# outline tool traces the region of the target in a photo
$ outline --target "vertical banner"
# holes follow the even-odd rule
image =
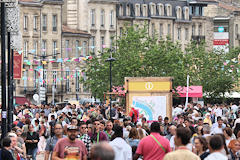
[[[14,54],[13,58],[14,57],[13,63],[13,67],[14,73],[13,75],[14,79],[21,79],[22,77],[22,67],[23,63],[22,54],[17,53],[19,52],[14,51],[13,55]]]

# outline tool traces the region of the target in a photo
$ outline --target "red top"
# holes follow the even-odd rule
[[[151,133],[160,143],[164,148],[166,152],[166,154],[164,151],[154,139],[150,136],[144,137],[140,142],[136,151],[136,153],[143,156],[144,160],[162,160],[167,153],[171,151],[169,140],[162,136],[158,133]]]

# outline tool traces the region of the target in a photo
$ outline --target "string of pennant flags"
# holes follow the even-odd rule
[[[36,65],[42,64],[45,65],[49,62],[53,63],[56,62],[60,63],[69,62],[79,62],[83,61],[90,60],[94,57],[91,56],[81,56],[81,57],[65,58],[51,59],[53,58],[41,60],[39,59],[35,60],[37,59],[29,60],[24,60],[23,62],[27,65],[35,64]]]
[[[29,53],[36,53],[36,50],[34,49],[30,50],[29,49]],[[66,51],[71,51],[74,49],[72,48],[65,48]],[[77,49],[81,51],[83,48],[87,48],[87,47],[77,47]],[[88,48],[93,49],[97,47],[95,46],[89,46]],[[25,51],[23,50],[18,51],[19,54],[21,54]],[[58,48],[54,48],[55,51],[58,51],[60,49]],[[105,43],[103,46],[102,44],[102,48],[106,48],[106,47]],[[41,49],[41,51],[45,52],[47,50],[45,49]]]

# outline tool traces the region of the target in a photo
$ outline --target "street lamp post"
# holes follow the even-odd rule
[[[111,117],[112,113],[111,115],[112,109],[112,94],[111,96],[112,88],[112,62],[116,60],[116,59],[112,57],[112,50],[110,50],[111,54],[110,57],[105,61],[109,62],[110,66],[109,64],[109,74],[110,86],[109,90],[110,94],[109,93],[110,105],[110,121],[112,119],[112,115]]]

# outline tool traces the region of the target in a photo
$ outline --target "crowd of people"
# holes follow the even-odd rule
[[[111,108],[105,105],[87,103],[82,105],[74,105],[68,104],[63,108],[59,106],[44,105],[40,106],[32,105],[29,106],[25,105],[16,107],[14,113],[14,121],[12,127],[12,131],[8,133],[6,137],[2,139],[2,148],[0,152],[2,160],[20,160],[29,159],[36,160],[37,155],[42,155],[42,159],[47,160],[111,160],[191,160],[240,160],[240,113],[239,107],[235,104],[226,105],[224,104],[206,105],[194,104],[190,103],[186,106],[178,105],[173,107],[172,112],[172,117],[163,117],[160,114],[155,121],[150,121],[135,109],[131,109],[128,115],[124,114],[123,108],[119,106],[115,105]]]

